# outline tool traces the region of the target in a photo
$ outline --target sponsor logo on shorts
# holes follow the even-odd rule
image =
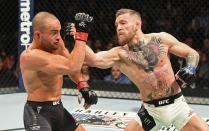
[[[188,114],[188,118],[189,117],[193,114],[194,114],[194,111],[192,110],[190,110]]]
[[[151,120],[147,118],[146,117],[144,121],[146,125],[149,125],[151,122]]]
[[[53,105],[59,105],[60,103],[60,101],[53,101]]]
[[[42,108],[42,106],[39,106],[37,107],[37,111],[39,114]]]
[[[40,126],[35,124],[36,125],[31,125],[30,130],[35,131],[39,131],[40,130]]]
[[[162,100],[157,103],[160,105],[169,104],[169,99],[164,99],[166,100]]]

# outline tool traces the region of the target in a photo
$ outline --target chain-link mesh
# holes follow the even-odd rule
[[[159,32],[163,31],[171,34],[181,41],[195,49],[200,53],[200,63],[198,69],[196,83],[184,91],[186,95],[198,97],[207,97],[209,92],[209,58],[209,52],[208,54],[209,46],[209,2],[206,0],[168,0],[170,1],[160,0],[155,1],[153,0],[85,0],[35,0],[34,3],[35,13],[42,11],[47,11],[56,15],[64,28],[67,22],[73,22],[74,15],[78,12],[86,12],[94,16],[94,26],[90,33],[90,37],[87,44],[96,52],[107,50],[117,45],[115,33],[115,26],[114,24],[116,11],[121,8],[130,8],[140,12],[142,17],[142,30],[144,33]],[[16,3],[11,0],[3,0],[0,2],[1,10],[1,30],[1,42],[1,55],[3,51],[8,55],[15,55],[17,51],[16,47],[17,43],[17,15],[17,8]],[[136,88],[133,84],[125,85],[123,89],[121,84],[109,85],[106,82],[102,83],[105,77],[111,73],[110,69],[105,70],[96,68],[83,69],[89,73],[90,81],[93,89],[101,91],[101,96],[110,96],[114,97],[116,91],[119,92],[118,97],[127,98],[135,97],[132,99],[138,99],[138,95],[132,95],[137,92]],[[175,56],[171,56],[172,65],[175,73],[185,64],[185,61]],[[12,75],[13,76],[2,75],[0,79],[4,84],[1,84],[2,87],[8,87],[16,77]],[[73,90],[63,90],[63,94],[77,94],[77,91],[73,92],[75,88],[66,76],[65,77],[64,87],[71,88]],[[2,68],[0,72],[6,72]],[[14,73],[14,70],[10,70],[8,71]],[[1,56],[1,62],[4,57]],[[111,90],[111,94],[107,92]],[[129,94],[124,94],[125,92]],[[15,69],[14,65],[13,69]]]
[[[18,13],[18,9],[17,2],[19,1],[7,0],[1,0],[0,3],[0,48],[0,88],[9,87],[17,87],[17,75],[16,71],[17,53],[17,36],[18,32],[17,28],[18,16],[17,11]]]

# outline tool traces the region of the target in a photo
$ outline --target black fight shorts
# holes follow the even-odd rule
[[[63,102],[59,101],[54,102],[54,101],[41,102],[27,101],[24,107],[24,122],[25,130],[28,131],[75,131],[79,124],[77,122],[68,111],[64,108],[62,103]]]

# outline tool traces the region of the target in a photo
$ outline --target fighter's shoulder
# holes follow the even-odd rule
[[[39,49],[27,49],[23,51],[20,56],[20,60],[21,62],[25,62],[29,61],[34,60],[34,62],[37,60],[43,60],[43,58],[49,58],[50,54],[49,53]]]
[[[21,54],[21,56],[35,55],[46,53],[45,51],[38,49],[28,49],[24,50]]]
[[[109,50],[111,52],[119,53],[121,50],[124,50],[122,46],[116,46],[118,47],[114,47]]]
[[[166,32],[159,32],[157,33],[152,33],[148,34],[148,35],[158,38],[162,39],[166,39],[172,36],[168,33]]]
[[[178,40],[172,35],[166,32],[160,32],[158,33],[153,33],[153,37],[154,36],[161,41],[161,43],[168,46],[172,46],[173,44],[178,43]]]

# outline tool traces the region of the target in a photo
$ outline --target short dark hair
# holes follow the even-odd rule
[[[34,31],[39,30],[41,31],[45,29],[44,28],[47,23],[45,23],[45,20],[48,18],[56,19],[58,18],[54,15],[48,12],[41,12],[37,13],[34,17],[32,21],[32,29],[34,34]]]
[[[119,15],[122,15],[128,13],[131,15],[136,15],[141,21],[141,14],[139,12],[135,11],[136,10],[121,8],[123,9],[120,9],[116,12],[115,17],[116,15],[116,19]]]

